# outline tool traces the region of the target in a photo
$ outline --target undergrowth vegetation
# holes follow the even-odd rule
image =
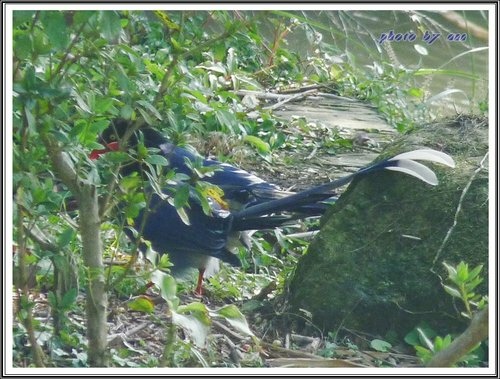
[[[229,366],[227,357],[215,357],[217,349],[209,328],[213,320],[225,320],[233,330],[248,336],[247,366],[261,366],[256,339],[237,305],[264,292],[267,299],[283,290],[298,258],[305,252],[308,242],[298,233],[308,229],[304,226],[253,235],[252,251],[240,250],[243,270],[227,269],[210,279],[207,287],[214,306],[194,301],[183,303],[179,300],[192,290],[191,284],[177,283],[169,274],[168,256],[157,257],[154,251],[142,258],[137,251],[140,234],[132,244],[123,233],[147,202],[143,182],[136,177],[117,178],[116,167],[131,156],[119,152],[96,164],[87,158],[92,149],[99,148],[98,137],[114,118],[141,120],[161,130],[176,144],[187,146],[214,138],[215,143],[202,145],[202,152],[223,161],[238,163],[252,155],[272,164],[278,151],[294,149],[306,140],[300,135],[287,133],[283,121],[275,117],[265,94],[293,91],[312,86],[323,92],[362,100],[372,105],[401,133],[411,129],[415,124],[432,119],[437,111],[431,104],[463,91],[451,88],[431,94],[423,77],[430,81],[438,73],[418,64],[403,66],[388,42],[382,50],[360,19],[347,12],[326,12],[328,22],[315,19],[313,13],[274,11],[15,11],[13,19],[13,151],[15,320],[13,357],[15,366],[82,367],[103,364],[117,366]],[[55,151],[62,151],[77,176],[96,186],[100,197],[101,235],[104,242],[104,283],[111,302],[109,320],[119,320],[123,312],[134,311],[151,316],[166,335],[162,353],[146,359],[144,346],[113,347],[102,361],[89,360],[85,310],[84,298],[89,293],[95,274],[82,260],[79,220],[74,194],[61,180],[54,160],[46,158]],[[468,78],[477,96],[470,95],[468,107],[475,112],[487,111],[481,74],[441,69],[439,75]],[[314,146],[330,150],[349,149],[352,145],[332,130]],[[153,151],[144,151],[134,158],[145,160],[155,172],[167,164]],[[155,315],[156,305],[146,293],[151,285],[169,307],[161,316]],[[433,21],[434,15],[411,15],[416,30]],[[166,177],[150,177],[153,187],[178,178],[172,172]],[[482,49],[472,47],[457,59],[472,59]],[[180,213],[186,204],[178,193],[173,200]],[[372,58],[370,64],[357,64],[359,53]],[[116,204],[126,202],[128,206],[117,215]],[[360,27],[369,38],[362,41],[357,35]],[[300,130],[307,132],[307,123],[296,120]],[[303,38],[301,49],[294,49],[296,38]],[[214,349],[203,350],[207,339]],[[200,202],[204,198],[200,183]],[[184,338],[176,337],[184,329]]]

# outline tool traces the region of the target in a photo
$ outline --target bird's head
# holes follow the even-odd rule
[[[130,146],[134,147],[138,145],[138,141],[143,141],[145,147],[156,147],[166,142],[166,140],[161,133],[145,125],[136,128],[132,121],[123,119],[116,119],[111,121],[109,127],[99,136],[99,142],[106,148],[102,149],[95,149],[90,153],[89,158],[92,160],[98,159],[102,155],[108,152],[121,150],[126,146]]]

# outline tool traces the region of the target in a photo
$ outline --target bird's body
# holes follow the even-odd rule
[[[324,201],[335,195],[334,189],[350,182],[354,177],[368,174],[374,171],[385,169],[400,171],[416,177],[431,184],[438,184],[433,171],[411,159],[429,160],[451,165],[453,161],[446,154],[429,150],[405,153],[391,159],[374,164],[346,177],[295,194],[282,190],[277,186],[236,167],[213,160],[205,159],[186,149],[173,145],[160,133],[150,127],[140,127],[141,138],[132,133],[128,145],[132,147],[142,140],[145,147],[159,149],[159,153],[168,160],[168,168],[190,177],[193,175],[190,162],[201,161],[201,167],[215,169],[210,176],[201,179],[223,190],[223,195],[207,196],[209,207],[204,209],[199,197],[190,188],[188,206],[183,208],[189,221],[182,217],[176,208],[166,197],[175,195],[175,186],[164,190],[165,196],[152,195],[151,201],[135,220],[136,227],[145,239],[150,241],[154,249],[161,254],[168,252],[171,261],[174,265],[174,274],[184,271],[188,268],[198,268],[200,273],[196,292],[200,294],[203,274],[215,270],[219,259],[236,267],[240,265],[239,258],[230,251],[232,242],[248,230],[276,228],[294,219],[322,215],[327,207]],[[116,141],[120,141],[127,132],[130,123],[124,120],[115,120],[110,127],[103,133],[102,142],[107,145],[106,149],[92,152],[91,156],[93,160],[108,151],[117,149]],[[127,175],[140,169],[136,161],[122,169],[122,175]]]

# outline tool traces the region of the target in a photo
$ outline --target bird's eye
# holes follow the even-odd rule
[[[109,137],[110,141],[116,141],[117,139],[116,135],[115,134],[111,134]]]

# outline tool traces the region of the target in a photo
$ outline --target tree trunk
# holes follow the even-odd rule
[[[427,365],[427,367],[451,367],[470,351],[474,349],[477,345],[488,337],[488,305],[483,310],[479,311],[473,318],[468,328],[448,346],[448,348],[438,352]]]
[[[108,357],[106,353],[107,343],[107,325],[106,321],[107,303],[107,294],[105,289],[104,266],[102,260],[102,243],[100,237],[100,224],[98,200],[95,186],[90,182],[79,177],[72,162],[67,154],[61,151],[57,143],[50,135],[41,131],[41,136],[49,154],[53,168],[58,177],[70,190],[74,194],[78,201],[80,216],[79,224],[82,242],[82,249],[87,279],[86,304],[88,348],[88,362],[90,366],[97,367],[107,366]]]
[[[107,365],[107,356],[106,352],[107,344],[107,324],[106,320],[107,306],[107,294],[105,288],[104,266],[102,259],[102,243],[100,237],[100,225],[98,201],[95,186],[87,184],[82,185],[79,201],[80,207],[80,227],[82,242],[83,257],[87,272],[87,294],[86,303],[88,347],[88,361],[91,366],[98,367],[102,367]]]

